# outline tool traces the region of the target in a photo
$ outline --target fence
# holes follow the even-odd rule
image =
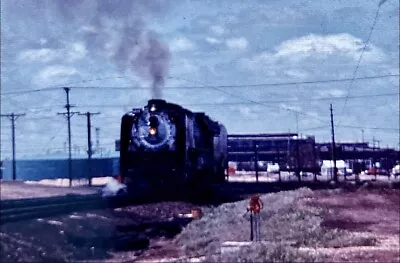
[[[68,160],[64,159],[55,159],[51,160],[16,160],[16,168],[17,180],[31,180],[35,181],[45,179],[69,178],[68,171]],[[114,176],[119,174],[119,158],[104,158],[100,159],[91,159],[91,177],[95,177]],[[79,179],[88,178],[89,173],[88,160],[86,159],[72,159],[72,179]],[[13,168],[11,160],[4,160],[2,166],[2,180],[12,180]]]

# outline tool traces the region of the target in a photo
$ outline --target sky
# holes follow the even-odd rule
[[[381,147],[399,147],[399,2],[394,0],[322,0],[318,1],[280,0],[218,0],[151,0],[147,1],[35,0],[1,0],[1,114],[27,114],[15,120],[17,158],[67,150],[67,119],[58,113],[65,112],[66,94],[62,87],[70,87],[70,102],[75,112],[101,112],[91,117],[93,146],[97,147],[97,138],[104,154],[115,154],[114,140],[119,137],[121,116],[130,109],[144,106],[148,99],[156,96],[181,105],[193,111],[202,111],[225,125],[229,133],[274,133],[297,132],[303,135],[315,136],[317,142],[331,141],[329,104],[333,105],[336,142],[346,142],[378,140]],[[86,116],[75,114],[71,119],[73,154],[86,154],[87,144]],[[11,157],[11,120],[1,117],[1,158]]]

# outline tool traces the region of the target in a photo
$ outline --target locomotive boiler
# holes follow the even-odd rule
[[[158,99],[152,99],[144,108],[136,108],[123,115],[121,122],[120,147],[120,174],[124,183],[128,186],[129,192],[143,191],[147,193],[163,189],[170,189],[174,191],[184,189],[190,190],[194,188],[205,188],[224,181],[227,164],[227,131],[223,125],[209,118],[206,114],[199,112],[193,112],[179,105]]]

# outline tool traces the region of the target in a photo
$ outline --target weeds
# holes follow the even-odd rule
[[[321,209],[312,208],[299,208],[297,200],[312,196],[313,192],[307,188],[302,188],[297,190],[269,194],[260,196],[265,206],[260,214],[261,220],[261,240],[268,241],[278,244],[273,246],[258,244],[257,248],[250,248],[237,254],[220,256],[209,256],[208,261],[249,262],[265,261],[280,262],[312,262],[316,260],[315,255],[303,255],[296,248],[286,247],[279,243],[291,241],[298,247],[302,246],[317,247],[341,247],[357,245],[376,245],[376,239],[355,236],[344,230],[328,229],[321,226],[322,214],[328,212]],[[194,221],[185,228],[177,238],[175,242],[184,247],[187,256],[214,255],[219,252],[221,245],[224,241],[249,241],[250,235],[250,223],[246,210],[247,200],[234,203],[227,203],[207,211],[202,219]]]
[[[250,262],[313,262],[321,262],[321,258],[318,254],[314,255],[308,252],[301,252],[297,249],[285,246],[284,244],[269,245],[265,245],[258,243],[253,246],[242,249],[236,253],[213,255],[215,256],[207,256],[205,261],[208,262],[241,262],[245,263]]]

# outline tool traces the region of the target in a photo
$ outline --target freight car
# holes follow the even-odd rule
[[[223,125],[209,118],[205,113],[193,112],[179,105],[158,99],[151,99],[144,108],[136,108],[123,115],[121,122],[120,145],[120,174],[124,183],[128,186],[128,193],[153,193],[168,189],[174,191],[185,189],[189,191],[203,189],[225,181],[225,171],[227,167],[227,131]]]

